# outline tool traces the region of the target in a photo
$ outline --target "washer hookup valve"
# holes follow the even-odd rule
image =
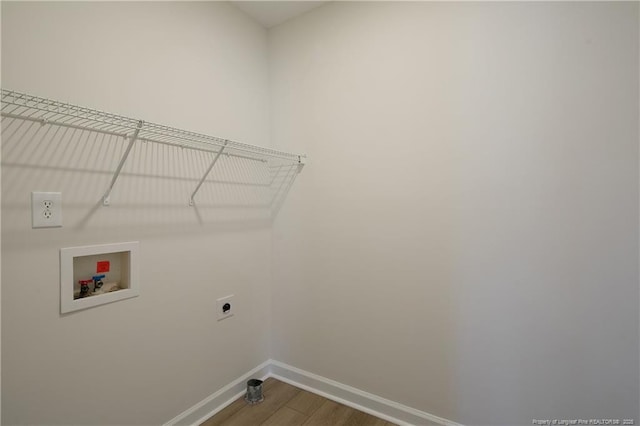
[[[80,292],[79,297],[82,298],[86,297],[89,293],[89,285],[94,281],[91,279],[89,280],[79,280],[80,288]]]
[[[101,274],[103,275],[96,275],[92,277],[94,284],[94,292],[98,291],[103,285],[104,284],[102,280],[107,275]]]

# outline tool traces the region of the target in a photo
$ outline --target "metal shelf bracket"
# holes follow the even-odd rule
[[[297,161],[298,165],[297,172],[300,173],[304,167],[306,163],[306,157],[304,156],[298,155],[297,157]]]
[[[128,145],[124,154],[119,163],[113,176],[110,184],[108,188],[103,197],[103,206],[110,206],[110,195],[113,188],[126,161],[137,138],[144,123],[141,119],[138,123],[138,126],[131,137]]]
[[[211,171],[226,147],[227,147],[228,141],[229,140],[225,140],[224,144],[216,154],[212,162],[191,195],[189,202],[189,206],[194,206],[195,203],[194,198],[197,193],[207,177]]]

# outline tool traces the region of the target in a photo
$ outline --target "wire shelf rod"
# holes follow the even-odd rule
[[[97,129],[92,127],[84,126],[73,125],[60,122],[56,121],[51,121],[46,119],[29,117],[17,114],[9,113],[2,112],[0,116],[13,119],[18,119],[26,121],[36,122],[45,125],[54,125],[62,127],[66,127],[79,130],[92,131],[99,133],[122,137],[127,139],[128,134],[120,132]]]
[[[114,126],[133,131],[137,128],[126,121],[118,121],[116,118],[110,117],[105,118],[95,114],[83,113],[86,115],[80,115],[73,110],[57,111],[53,111],[42,108],[38,106],[32,106],[21,105],[8,112],[26,117],[31,118],[37,117],[46,121],[55,121],[61,123],[65,123],[72,124],[81,120],[92,123],[92,126],[99,128],[106,125]],[[5,112],[3,107],[3,115]]]
[[[39,123],[43,125],[52,125],[70,128],[78,130],[90,131],[103,134],[120,137],[127,139],[130,137],[130,134],[87,126],[73,125],[55,121],[39,118],[28,117],[16,114],[3,112],[1,116],[6,118],[15,119]],[[183,143],[170,142],[162,141],[155,139],[138,137],[137,140],[143,142],[147,142],[193,150],[204,152],[218,152],[217,146],[215,147],[206,147],[206,148],[187,145]],[[267,162],[267,160],[263,158],[259,158],[252,156],[233,153],[229,152],[225,152],[224,155],[227,156],[252,160],[262,162]]]
[[[159,129],[160,126],[147,123],[144,123],[148,126],[143,129],[143,134],[142,138],[158,140],[170,140],[177,139],[189,144],[199,144],[212,145],[220,147],[225,146],[229,149],[251,153],[265,156],[282,158],[295,161],[298,159],[299,155],[287,153],[260,147],[250,145],[201,134],[170,128]],[[156,135],[153,139],[145,136],[149,133]]]
[[[103,205],[109,205],[110,196],[136,141],[158,144],[214,154],[213,160],[191,195],[189,204],[193,205],[195,197],[221,156],[238,158],[265,163],[266,183],[270,186],[279,186],[276,192],[280,190],[284,183],[278,181],[284,166],[285,178],[289,175],[290,167],[297,167],[300,172],[305,162],[305,156],[252,145],[136,119],[102,111],[5,89],[0,89],[1,96],[0,111],[4,124],[4,118],[60,127],[118,137],[128,140],[128,144],[119,162],[108,187],[103,196]],[[277,169],[276,174],[268,173],[275,165]],[[245,170],[246,177],[256,177]],[[104,142],[112,139],[103,137]],[[237,161],[231,164],[239,165]]]
[[[138,120],[123,116],[26,94],[18,92],[2,89],[2,115],[7,117],[29,119],[42,122],[95,131],[102,131],[109,134],[121,134],[128,138],[137,130]],[[152,123],[145,122],[143,128],[139,130],[138,138],[153,142],[165,142],[180,146],[192,148],[207,146],[222,147],[226,142],[227,150],[240,151],[264,157],[275,157],[298,162],[303,156],[251,145]]]
[[[218,147],[211,147],[203,148],[192,146],[187,146],[183,144],[169,142],[165,142],[153,139],[137,137],[139,141],[153,143],[168,146],[177,147],[183,149],[187,149],[195,151],[206,152],[212,152],[217,153],[220,149],[214,149]],[[263,158],[259,158],[246,155],[232,153],[230,152],[224,152],[223,155],[229,157],[241,158],[256,161],[265,163],[269,161]]]

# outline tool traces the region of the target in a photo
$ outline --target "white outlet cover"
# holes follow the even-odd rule
[[[222,320],[232,316],[234,312],[234,308],[233,295],[230,295],[225,297],[217,299],[216,303],[217,309],[217,319]],[[224,305],[228,303],[230,305],[230,309],[225,312],[224,309]]]
[[[32,228],[47,228],[62,227],[62,196],[61,192],[31,192],[32,210]]]

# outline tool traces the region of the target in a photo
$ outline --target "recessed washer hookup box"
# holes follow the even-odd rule
[[[139,242],[129,242],[64,248],[60,248],[60,306],[62,314],[93,307],[139,296],[138,251]]]

